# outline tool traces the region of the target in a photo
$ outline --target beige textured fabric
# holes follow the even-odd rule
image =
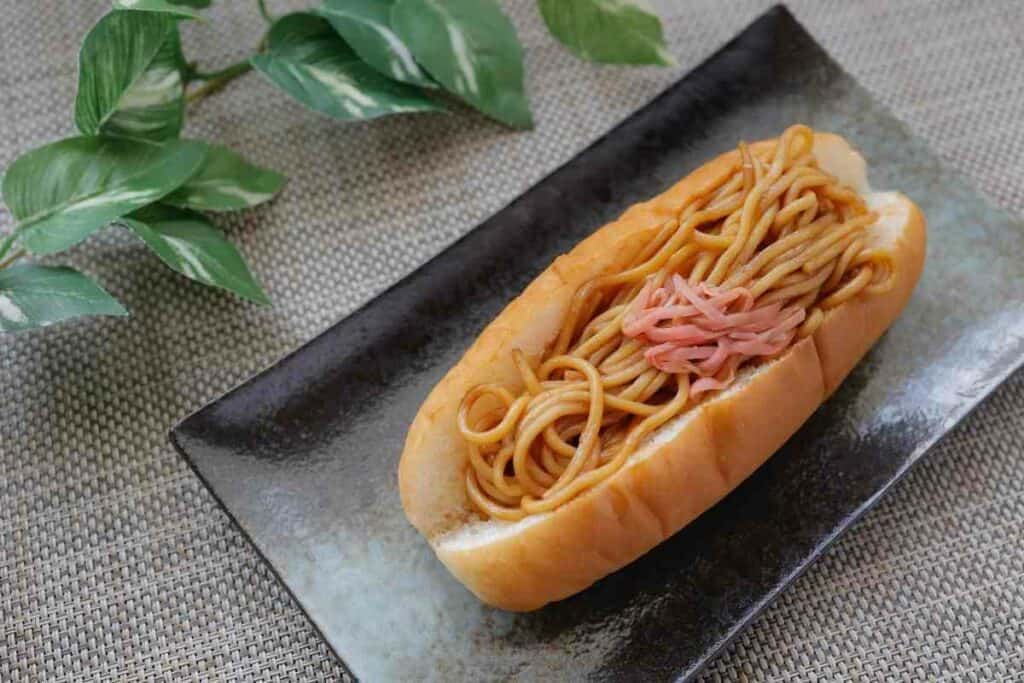
[[[334,680],[342,671],[277,581],[166,442],[166,430],[173,422],[310,338],[451,242],[621,120],[743,27],[769,3],[758,0],[663,0],[657,3],[680,67],[674,70],[598,68],[572,58],[545,34],[532,1],[506,1],[525,44],[537,129],[515,134],[470,113],[397,118],[367,124],[339,125],[302,110],[253,74],[192,111],[189,134],[218,140],[290,175],[287,191],[272,206],[223,220],[277,304],[264,310],[189,283],[170,272],[127,235],[107,232],[60,258],[95,276],[131,307],[133,318],[85,321],[0,341],[0,681],[199,680],[272,681]],[[710,666],[703,680],[1024,680],[1024,376],[1019,374],[946,441]],[[1024,3],[1014,0],[976,2],[804,0],[790,3],[796,15],[848,70],[957,168],[1009,210],[1024,212]],[[26,149],[70,132],[78,44],[107,2],[7,1],[0,26],[0,165]],[[263,29],[252,1],[221,0],[209,25],[186,28],[186,51],[211,69],[241,58]]]

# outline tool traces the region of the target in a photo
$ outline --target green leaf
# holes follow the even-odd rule
[[[132,139],[105,137],[77,137],[67,139],[30,151],[11,164],[3,180],[2,189],[3,198],[16,221],[19,239],[26,248],[37,254],[53,253],[74,245],[116,218],[159,199],[180,186],[196,172],[205,159],[207,146],[199,142],[174,140],[162,145]]]
[[[382,74],[395,80],[434,89],[437,84],[426,75],[416,62],[411,52],[390,26],[390,13],[395,0],[325,0],[324,6],[316,12],[326,18],[362,60]]]
[[[538,0],[540,12],[552,35],[580,58],[603,63],[640,65],[645,64],[674,65],[676,62],[665,46],[660,20],[638,0]]]
[[[219,146],[211,146],[205,162],[198,172],[182,186],[164,198],[161,202],[176,206],[209,211],[226,211],[248,208],[269,200],[281,190],[286,178],[280,173],[251,164],[228,148]]]
[[[164,43],[149,67],[122,96],[117,109],[101,127],[100,133],[158,141],[162,141],[178,137],[184,124],[185,104],[181,67],[184,62],[182,54],[179,33],[176,27]]]
[[[532,118],[525,93],[522,50],[513,25],[503,13],[496,0],[398,0],[392,9],[391,25],[426,70],[446,88],[486,115],[514,127],[527,128],[532,127]]]
[[[183,89],[180,67],[182,60],[176,19],[169,14],[141,11],[114,11],[103,17],[86,36],[80,53],[78,90],[75,105],[75,122],[80,131],[86,135],[113,134],[160,141],[178,136],[182,126],[184,106]]]
[[[251,63],[276,85],[298,101],[316,111],[341,120],[369,119],[395,113],[441,110],[443,106],[415,87],[387,79],[363,62],[335,31],[325,19],[309,13],[293,13],[278,19],[269,32],[267,53],[252,57]]]
[[[263,304],[270,304],[269,299],[251,273],[241,255],[222,233],[201,214],[194,211],[156,204],[145,208],[119,220],[142,239],[166,265],[189,278],[204,284],[227,289],[246,299]]]
[[[94,315],[125,316],[127,312],[120,303],[90,279],[75,270],[65,267],[49,267],[30,264],[11,266],[0,271],[0,331],[11,332],[49,325],[79,316]]]
[[[210,5],[209,0],[115,0],[114,5],[117,9],[167,13],[179,17],[206,21],[205,17],[196,10],[205,8]]]

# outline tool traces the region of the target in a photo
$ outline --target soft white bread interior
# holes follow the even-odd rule
[[[896,285],[886,295],[860,296],[829,312],[819,329],[773,362],[746,369],[730,388],[692,408],[654,433],[620,471],[593,489],[552,512],[531,516],[517,522],[485,521],[472,509],[463,485],[468,453],[455,424],[460,401],[470,388],[485,381],[521,386],[510,352],[518,347],[534,362],[555,339],[571,297],[579,286],[610,268],[614,255],[638,240],[649,239],[663,222],[678,213],[686,202],[731,173],[738,154],[734,151],[712,160],[654,199],[634,206],[559,258],[496,318],[426,399],[409,431],[399,470],[400,493],[407,518],[427,538],[446,567],[484,602],[507,610],[526,611],[569,596],[629,563],[675,533],[730,492],[778,449],[832,392],[905,306],[923,268],[926,238],[925,220],[914,203],[899,193],[869,191],[865,160],[838,135],[816,134],[814,152],[820,166],[860,192],[881,218],[869,231],[869,241],[892,250]],[[774,143],[767,140],[752,146],[756,151]]]

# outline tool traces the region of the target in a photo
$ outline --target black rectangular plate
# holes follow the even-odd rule
[[[418,271],[272,368],[182,422],[171,434],[176,445],[284,582],[336,653],[363,680],[667,680],[691,677],[944,434],[1024,360],[1024,229],[1015,219],[985,202],[836,65],[784,8],[776,7],[658,98]],[[525,616],[485,608],[450,577],[402,515],[396,484],[396,467],[406,429],[426,393],[494,315],[557,255],[634,203],[653,195],[735,142],[773,136],[795,121],[843,133],[870,159],[874,187],[900,189],[919,203],[930,221],[930,245],[925,275],[908,309],[837,393],[780,452],[728,498],[647,556],[572,599]]]

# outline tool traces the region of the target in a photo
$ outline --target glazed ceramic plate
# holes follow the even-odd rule
[[[362,680],[678,680],[694,674],[891,486],[923,453],[1023,361],[1024,343],[1024,226],[980,197],[838,67],[784,8],[771,10],[681,81],[422,268],[267,371],[182,422],[171,434],[175,444],[281,578],[339,657]],[[406,430],[423,398],[493,316],[554,258],[632,204],[660,192],[706,160],[744,140],[775,136],[793,121],[843,133],[869,158],[875,188],[899,188],[919,203],[930,222],[929,254],[924,277],[907,310],[839,390],[767,464],[711,511],[646,556],[572,599],[523,616],[483,607],[447,573],[401,513],[395,473]]]

